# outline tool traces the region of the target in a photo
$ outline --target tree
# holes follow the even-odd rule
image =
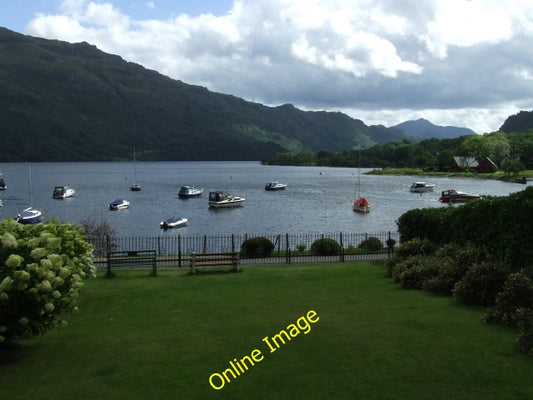
[[[0,220],[0,343],[9,342],[18,338],[44,334],[48,329],[66,323],[58,318],[68,312],[77,311],[77,301],[78,293],[84,279],[95,275],[96,270],[93,264],[92,247],[85,239],[82,227],[68,223],[60,223],[54,220],[36,225],[22,225],[12,219]]]
[[[503,160],[509,157],[511,152],[511,147],[508,139],[504,133],[500,132],[496,132],[486,136],[487,139],[488,155],[499,167],[503,161]]]
[[[470,135],[465,138],[463,142],[461,147],[467,156],[472,157],[479,159],[484,158],[489,156],[490,147],[486,136],[476,135]]]

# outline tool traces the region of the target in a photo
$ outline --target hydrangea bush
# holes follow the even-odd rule
[[[69,312],[77,312],[77,296],[84,279],[95,276],[96,269],[93,263],[93,247],[86,241],[83,228],[77,225],[53,220],[34,225],[22,225],[12,219],[0,220],[0,343],[16,339],[45,333],[50,328],[66,324],[60,317]]]

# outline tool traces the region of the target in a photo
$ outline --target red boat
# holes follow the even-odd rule
[[[480,195],[476,194],[471,194],[463,192],[458,191],[454,189],[448,189],[450,190],[445,190],[441,192],[441,196],[439,199],[440,202],[447,203],[463,203],[471,200],[480,198]]]
[[[353,206],[353,210],[357,212],[367,213],[370,212],[370,205],[368,201],[364,197],[360,197],[354,202]]]

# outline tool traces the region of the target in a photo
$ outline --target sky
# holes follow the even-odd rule
[[[533,107],[533,0],[189,0],[19,0],[3,2],[0,14],[0,25],[22,34],[74,43],[85,41],[104,51],[186,83],[203,86],[214,92],[225,93],[270,106],[277,106],[289,103],[303,110],[343,112],[370,125],[392,126],[405,121],[424,118],[437,125],[467,127],[481,134],[498,130],[508,116]]]

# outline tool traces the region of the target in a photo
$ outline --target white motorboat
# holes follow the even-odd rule
[[[7,188],[7,186],[4,179],[0,177],[0,190],[6,190]],[[0,174],[1,176],[1,172]]]
[[[203,192],[203,188],[197,188],[193,186],[182,186],[179,191],[178,195],[180,198],[184,198],[197,197],[201,196]]]
[[[422,193],[429,192],[434,190],[435,184],[423,182],[418,181],[420,182],[414,182],[410,187],[410,192],[417,193]]]
[[[53,198],[56,199],[64,199],[66,198],[75,196],[76,194],[75,190],[67,186],[56,186],[54,189],[53,194]]]
[[[265,189],[266,191],[270,191],[285,190],[286,189],[288,185],[285,183],[275,182],[277,181],[273,181],[268,183],[265,185]]]
[[[115,200],[109,204],[109,209],[112,210],[119,210],[128,208],[130,204],[129,201],[128,201],[124,199],[117,199]]]
[[[186,226],[188,222],[188,219],[186,218],[171,217],[166,220],[161,222],[160,224],[160,228],[165,230],[167,229],[176,228],[184,226]]]
[[[24,224],[36,224],[41,222],[44,218],[41,211],[37,210],[32,209],[34,208],[29,207],[16,216],[15,219],[18,222]]]
[[[225,208],[236,207],[240,206],[246,199],[242,197],[235,196],[227,192],[218,191],[214,191],[209,193],[209,199],[208,203],[210,208]]]

